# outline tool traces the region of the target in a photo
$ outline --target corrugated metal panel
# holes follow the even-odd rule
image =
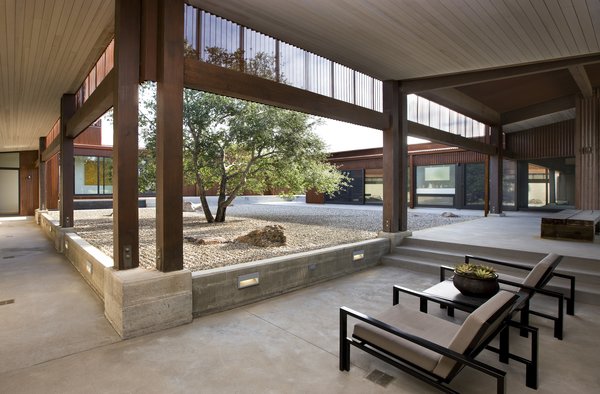
[[[600,89],[596,89],[594,97],[587,99],[577,99],[577,122],[576,129],[575,148],[577,172],[576,173],[576,198],[577,208],[582,209],[588,209],[596,210],[600,209]]]
[[[507,153],[515,158],[524,160],[531,159],[569,157],[575,156],[574,140],[575,132],[575,119],[565,121],[535,128],[520,132],[506,134],[506,149]]]

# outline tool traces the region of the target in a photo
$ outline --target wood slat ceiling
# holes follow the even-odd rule
[[[384,0],[370,1],[348,0],[188,0],[191,4],[341,63],[382,80],[393,79],[401,80],[504,66],[600,52],[600,0],[550,0],[528,1],[500,0]],[[58,117],[60,96],[66,92],[74,92],[99,55],[111,35],[114,15],[114,0],[2,0],[0,4],[0,135],[0,151],[36,149],[37,138],[47,132]],[[588,66],[587,71],[596,70],[596,66]],[[599,77],[590,75],[595,82]]]
[[[503,126],[503,131],[507,133],[512,133],[526,130],[538,127],[556,123],[575,118],[576,114],[575,108],[566,110],[552,113],[538,117],[533,118],[523,121],[513,123]]]
[[[502,66],[600,52],[600,0],[556,0],[534,1],[482,0],[389,0],[367,1],[345,0],[289,0],[283,1],[261,0],[190,0],[194,5],[321,55],[381,79],[405,79]]]
[[[61,94],[75,92],[112,36],[114,13],[114,1],[98,0],[2,0],[0,7],[0,151],[11,151],[37,149],[38,137],[46,135],[59,115]]]

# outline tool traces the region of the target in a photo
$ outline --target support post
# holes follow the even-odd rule
[[[113,184],[113,256],[115,269],[121,270],[134,268],[139,266],[138,192],[137,160],[138,156],[138,92],[140,61],[140,53],[141,7],[140,0],[115,0],[115,85],[114,113]]]
[[[182,215],[183,187],[183,111],[184,33],[184,0],[160,0],[158,11],[158,50],[157,107],[157,139],[156,143],[157,175],[156,223],[157,243],[156,265],[158,270],[165,272],[183,269],[183,219]]]
[[[68,121],[76,111],[76,98],[74,94],[64,94],[61,99],[60,110],[60,154],[59,195],[60,201],[59,205],[60,215],[60,227],[67,228],[73,227],[74,223],[73,217],[74,207],[73,201],[74,195],[74,150],[73,139],[67,135],[67,125]]]
[[[490,163],[489,167],[490,171],[489,178],[489,213],[498,215],[502,214],[503,192],[502,194],[503,182],[503,134],[501,128],[495,126],[491,128],[491,144],[496,146],[498,154],[490,157]]]
[[[390,118],[390,127],[383,130],[383,169],[384,173],[383,210],[383,231],[391,233],[407,230],[407,155],[407,133],[408,129],[407,112],[407,95],[402,92],[398,81],[383,81],[383,101],[384,115]]]
[[[39,150],[38,159],[39,165],[38,169],[39,173],[38,176],[39,188],[39,210],[44,211],[46,210],[46,162],[42,160],[42,154],[46,148],[46,137],[39,137]]]

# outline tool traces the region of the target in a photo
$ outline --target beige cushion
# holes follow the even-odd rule
[[[490,325],[482,336],[474,344],[475,337],[486,322],[500,309],[506,304],[511,301],[514,295],[510,292],[500,291],[493,297],[478,308],[469,315],[451,341],[448,348],[458,353],[462,353],[473,348],[476,344],[480,343],[491,334],[508,314],[510,308],[507,308],[504,314],[494,321]],[[438,364],[434,369],[433,373],[443,378],[447,377],[457,363],[453,359],[446,357],[440,357]]]
[[[550,253],[543,259],[533,267],[533,268],[523,281],[523,284],[530,287],[536,287],[542,285],[541,280],[545,277],[547,273],[554,269],[562,257],[554,253]]]
[[[376,318],[402,331],[425,339],[445,347],[449,345],[452,339],[458,331],[460,326],[445,320],[400,305],[396,305],[380,314]],[[432,371],[438,363],[441,354],[429,350],[404,339],[393,335],[368,324],[360,322],[354,326],[353,335],[379,347],[395,355],[427,370]]]

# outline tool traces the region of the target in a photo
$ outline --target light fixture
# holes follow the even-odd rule
[[[352,259],[354,261],[358,261],[364,259],[364,250],[358,250],[353,252]]]
[[[246,274],[244,275],[238,276],[238,289],[241,289],[257,285],[259,284],[259,272],[255,272],[255,273]]]
[[[86,262],[86,269],[89,274],[92,274],[93,268],[93,266],[91,262],[87,261]]]

